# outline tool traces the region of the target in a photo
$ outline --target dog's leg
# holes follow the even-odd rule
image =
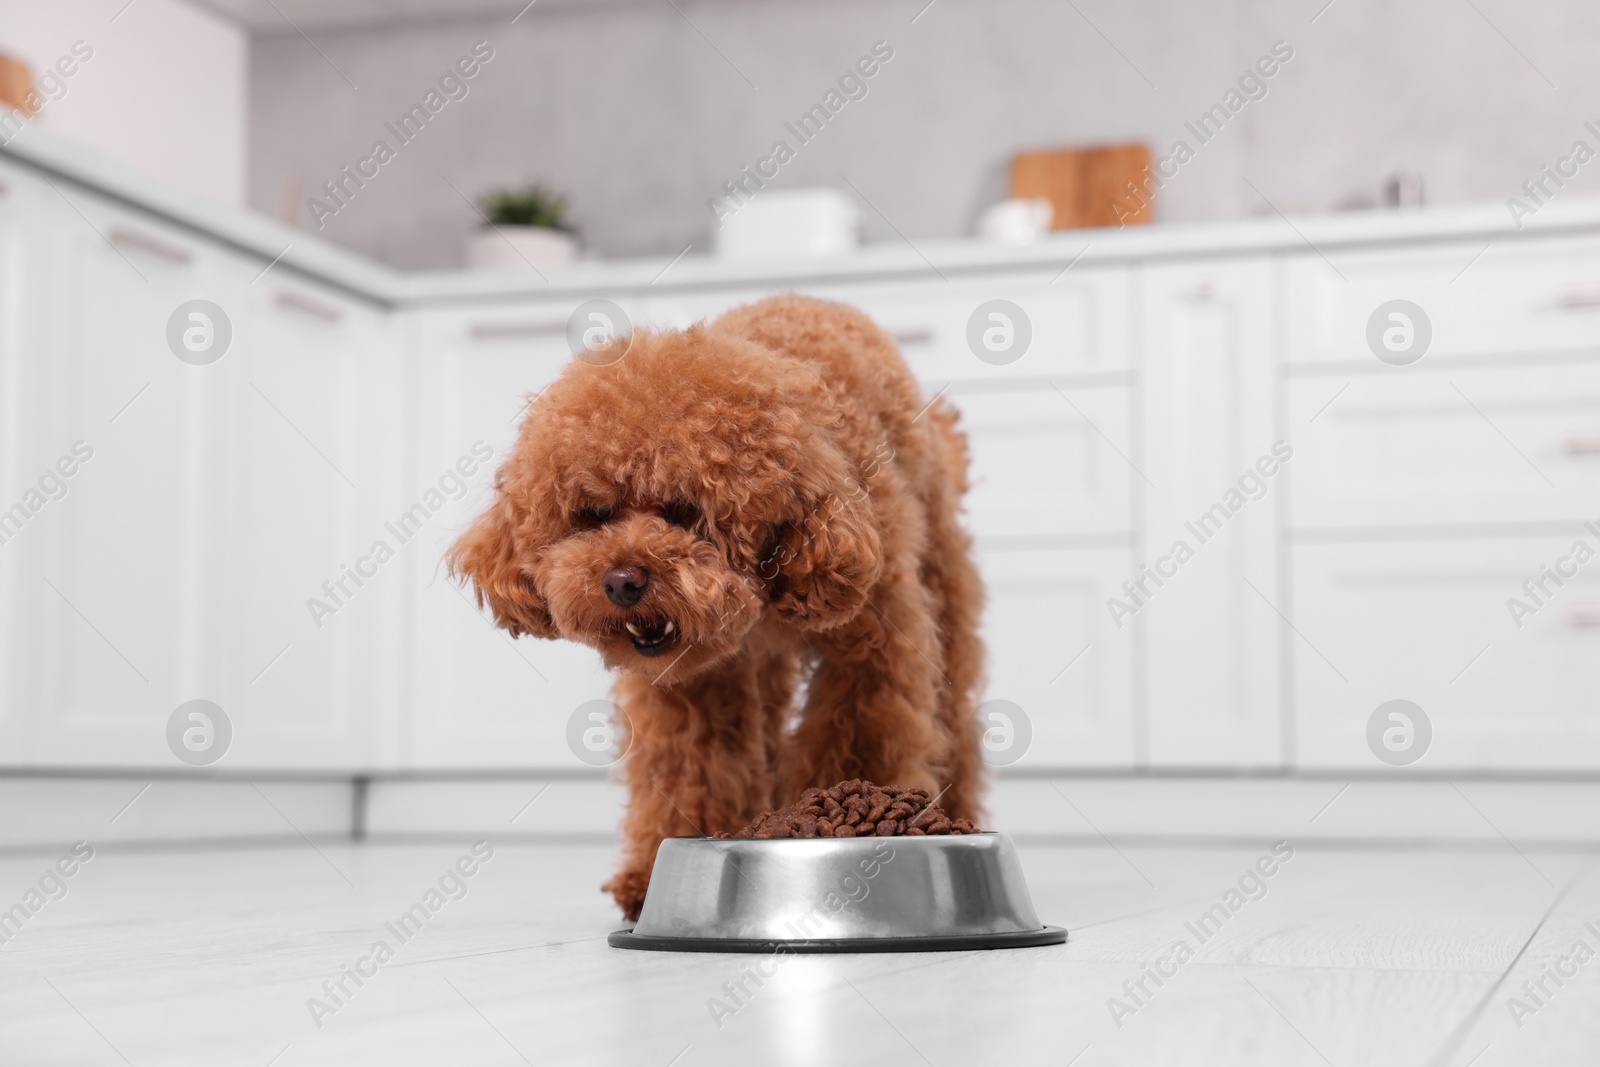
[[[937,714],[949,742],[941,776],[944,795],[939,804],[953,817],[982,822],[981,798],[984,787],[984,769],[980,749],[980,727],[975,713],[982,680],[983,648],[979,634],[983,592],[979,577],[969,555],[969,538],[950,515],[948,523],[932,523],[928,559],[924,566],[924,576],[936,599],[943,653],[943,683],[936,687]]]
[[[772,653],[759,673],[763,714],[766,720],[766,773],[768,796],[761,807],[768,809],[792,803],[798,795],[783,795],[781,769],[789,739],[788,735],[794,708],[795,695],[801,676],[800,656],[791,649]]]
[[[658,846],[665,837],[709,834],[736,830],[770,805],[772,781],[768,766],[768,715],[764,713],[761,680],[752,658],[747,653],[683,685],[659,689],[646,678],[629,674],[618,681],[617,696],[629,722],[630,742],[622,775],[629,788],[620,870],[606,885],[628,919],[638,918]]]
[[[947,764],[949,738],[935,711],[941,698],[938,689],[946,685],[941,664],[943,654],[927,590],[911,578],[884,581],[869,604],[850,623],[824,636],[822,659],[812,679],[804,714],[789,750],[782,777],[785,796],[793,798],[806,787],[826,787],[846,778],[863,777],[880,784],[924,788],[935,794],[949,783],[941,780]]]
[[[982,823],[981,799],[985,779],[976,709],[982,683],[984,651],[979,634],[984,597],[982,582],[972,558],[972,538],[957,519],[960,502],[966,485],[967,451],[965,437],[957,426],[955,412],[938,404],[929,412],[929,446],[936,457],[933,489],[927,501],[928,535],[919,570],[932,598],[942,644],[944,684],[937,688],[939,718],[950,741],[942,775],[945,792],[940,804],[954,817]]]

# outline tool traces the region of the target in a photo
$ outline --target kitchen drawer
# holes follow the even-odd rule
[[[1338,274],[1318,254],[1293,255],[1287,261],[1286,329],[1290,364],[1341,363],[1369,366],[1379,363],[1367,343],[1367,323],[1379,306],[1398,298],[1420,306],[1431,324],[1432,339],[1423,359],[1494,355],[1516,358],[1545,353],[1600,350],[1600,238],[1589,236],[1500,240],[1485,250],[1481,240],[1420,248],[1391,247],[1369,252],[1336,251],[1331,257]]]
[[[702,321],[714,319],[725,312],[760,299],[771,294],[759,289],[744,289],[724,290],[652,293],[641,304],[641,313],[645,321],[653,325],[683,329]]]
[[[438,443],[448,452],[481,436],[498,449],[510,445],[528,399],[549,384],[573,358],[566,333],[568,319],[579,301],[464,309],[428,309],[413,313],[412,327],[426,427],[448,438]]]
[[[1600,516],[1600,363],[1462,371],[1445,375],[1396,369],[1393,375],[1354,378],[1346,385],[1328,377],[1290,381],[1288,434],[1296,453],[1286,470],[1291,485],[1291,526],[1298,528],[1463,523],[1539,522]]]
[[[1433,738],[1417,769],[1569,767],[1591,769],[1600,757],[1600,715],[1595,714],[1600,682],[1600,559],[1592,560],[1549,597],[1517,627],[1507,599],[1526,596],[1521,583],[1539,576],[1544,565],[1572,572],[1573,564],[1560,562],[1580,539],[1599,552],[1600,539],[1575,524],[1569,537],[1350,544],[1297,545],[1292,551],[1293,623],[1301,635],[1291,645],[1300,765],[1384,770],[1365,741],[1368,718],[1381,703],[1400,698],[1419,704],[1432,723]]]
[[[1129,273],[1123,268],[1078,268],[1052,283],[1053,274],[1003,274],[977,281],[933,281],[912,285],[836,284],[807,287],[802,292],[857,307],[892,334],[911,368],[924,382],[1037,379],[1043,376],[1124,372],[1128,365]],[[1031,337],[1023,354],[1010,363],[994,364],[978,359],[967,341],[968,323],[981,304],[997,299],[1009,300],[1023,310]],[[646,311],[650,321],[682,327],[768,295],[752,289],[704,293],[651,295]],[[997,325],[983,316],[984,328]]]
[[[1130,632],[1115,629],[1104,604],[1130,572],[1130,552],[1126,549],[985,551],[978,553],[988,598],[982,627],[987,650],[987,700],[1008,700],[1022,709],[1032,733],[1031,747],[1016,766],[1132,765],[1134,756],[1133,709],[1133,642]]]
[[[1121,454],[1130,451],[1128,388],[1114,387],[1063,390],[1066,396],[1047,386],[1043,390],[994,392],[952,391],[945,396],[960,409],[971,450],[971,488],[966,499],[968,522],[975,535],[982,539],[1128,531],[1130,527],[1130,478],[1137,477]]]
[[[1011,274],[954,282],[931,282],[916,286],[856,286],[819,288],[816,294],[857,306],[893,334],[916,376],[929,382],[987,379],[998,380],[1127,371],[1129,352],[1129,273],[1123,268],[1078,268],[1052,283],[1050,274]],[[1032,336],[1022,356],[999,365],[978,358],[968,340],[969,322],[982,305],[994,300],[1006,300],[1021,308]],[[979,315],[984,329],[1006,325]],[[1022,324],[1010,323],[1014,345]]]

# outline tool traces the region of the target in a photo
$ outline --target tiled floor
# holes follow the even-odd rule
[[[790,958],[741,1004],[723,990],[754,957],[620,952],[603,941],[618,919],[596,888],[612,861],[610,846],[500,844],[439,910],[404,944],[386,926],[433,888],[470,843],[96,852],[0,951],[0,1063],[97,1065],[516,1064],[1012,1064],[1438,1065],[1585,1064],[1600,1062],[1600,960],[1524,994],[1578,940],[1600,950],[1600,872],[1580,853],[1300,848],[1252,893],[1204,943],[1187,925],[1226,896],[1265,849],[1083,848],[1021,841],[1040,917],[1071,929],[1068,945],[1004,952]],[[57,854],[29,853],[0,860],[0,908],[23,899]],[[395,954],[337,1002],[323,990],[382,939]],[[1181,940],[1194,958],[1162,963],[1162,985],[1140,975]],[[1534,1011],[1514,1022],[1507,998],[1516,993]],[[710,1000],[738,1009],[715,1020]],[[313,1020],[310,997],[333,1010]]]

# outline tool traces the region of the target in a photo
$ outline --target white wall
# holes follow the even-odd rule
[[[1172,221],[1270,213],[1256,188],[1284,211],[1331,208],[1356,195],[1374,199],[1385,175],[1400,167],[1420,170],[1432,201],[1503,200],[1568,149],[1600,111],[1593,105],[1600,8],[1589,0],[1557,0],[1529,7],[1510,0],[1300,0],[1272,3],[1262,0],[940,0],[910,23],[927,0],[680,0],[679,5],[615,3],[581,10],[537,4],[513,26],[509,17],[438,18],[376,30],[309,31],[322,54],[289,29],[257,36],[252,45],[251,203],[276,213],[288,182],[308,193],[368,149],[383,125],[424,93],[438,73],[475,40],[489,39],[498,54],[471,89],[322,232],[334,240],[405,266],[454,264],[474,213],[445,179],[470,196],[496,184],[542,175],[567,189],[589,242],[606,254],[677,253],[688,242],[709,248],[708,197],[744,163],[751,163],[877,38],[893,44],[896,58],[780,176],[782,186],[856,183],[871,239],[942,237],[970,232],[976,213],[1004,189],[1010,154],[1022,147],[1142,139],[1164,150],[1182,136],[1199,152],[1165,191],[1158,216]],[[1184,129],[1280,38],[1296,56],[1215,140],[1201,148]],[[1598,164],[1580,175],[1577,185],[1597,189]]]
[[[228,204],[244,204],[248,41],[241,29],[204,10],[173,0],[76,0],[68,2],[0,2],[0,51],[28,62],[38,78],[81,41],[93,51],[35,119],[45,129],[80,141],[143,174]]]

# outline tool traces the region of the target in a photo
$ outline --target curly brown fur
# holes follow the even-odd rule
[[[732,831],[806,789],[858,777],[927,789],[954,818],[978,819],[982,777],[975,709],[983,652],[976,632],[983,593],[957,513],[966,487],[966,447],[953,410],[939,400],[928,406],[891,339],[862,314],[842,305],[791,295],[768,299],[683,331],[637,331],[604,359],[576,361],[530,406],[513,453],[498,473],[496,500],[450,551],[451,574],[468,579],[507,631],[590,644],[621,674],[615,688],[632,736],[622,775],[629,787],[621,869],[607,886],[630,919],[638,915],[657,847],[664,837]],[[625,565],[642,569],[648,581],[638,603],[619,607],[604,591],[606,573]]]

